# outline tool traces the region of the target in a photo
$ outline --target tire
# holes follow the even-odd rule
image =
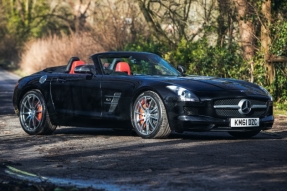
[[[229,134],[236,138],[248,138],[252,137],[256,135],[260,132],[260,130],[256,130],[256,131],[239,132],[228,132]]]
[[[24,95],[19,104],[19,109],[20,113],[19,117],[21,126],[26,133],[30,135],[46,135],[51,134],[55,131],[56,127],[55,125],[52,125],[50,120],[45,101],[44,100],[43,95],[37,90],[31,90]]]
[[[169,136],[171,132],[166,114],[166,110],[162,101],[158,94],[152,91],[145,91],[137,97],[133,104],[131,116],[131,122],[136,133],[143,138],[165,138]]]

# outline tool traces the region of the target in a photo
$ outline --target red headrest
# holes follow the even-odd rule
[[[131,75],[130,67],[128,63],[124,62],[118,62],[116,66],[116,67],[115,71],[120,72],[125,72],[129,75]]]
[[[85,61],[80,60],[78,61],[74,61],[72,64],[69,74],[75,74],[74,71],[75,67],[86,64],[83,62]]]

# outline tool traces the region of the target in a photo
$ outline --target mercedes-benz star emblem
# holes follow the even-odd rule
[[[239,108],[238,110],[240,114],[246,114],[250,113],[251,109],[251,103],[250,101],[246,99],[242,99],[238,104]]]

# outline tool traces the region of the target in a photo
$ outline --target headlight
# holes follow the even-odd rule
[[[178,86],[170,85],[171,86],[166,86],[166,87],[174,92],[178,95],[178,100],[181,101],[188,101],[199,102],[199,98],[194,94],[188,90],[184,88]]]
[[[261,89],[262,90],[270,97],[271,101],[273,101],[273,97],[272,96],[264,87],[260,86],[259,86]]]

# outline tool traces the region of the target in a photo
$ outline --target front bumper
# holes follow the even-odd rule
[[[259,127],[230,127],[230,118],[224,119],[217,118],[205,116],[192,116],[182,115],[177,118],[175,125],[176,126],[175,130],[178,131],[243,131],[264,130],[271,129],[274,122],[274,118],[273,115],[268,116],[261,118],[260,117]]]

